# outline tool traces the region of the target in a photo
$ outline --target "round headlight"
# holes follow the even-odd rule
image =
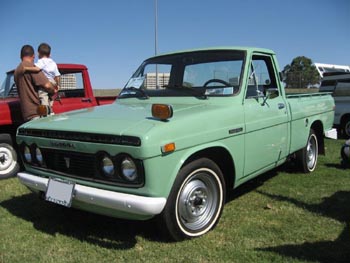
[[[25,162],[31,163],[32,161],[32,157],[31,152],[29,146],[25,145],[24,148],[24,152],[23,150],[25,160],[27,161]]]
[[[122,160],[121,165],[121,170],[124,177],[126,179],[129,181],[134,181],[138,178],[137,169],[135,162],[131,159],[132,158],[126,157]]]
[[[110,158],[106,156],[106,157],[103,158],[101,164],[102,170],[104,174],[105,175],[111,177],[114,175],[115,170],[113,162]]]
[[[37,162],[41,165],[43,164],[43,157],[40,149],[37,147],[35,151],[36,157]]]

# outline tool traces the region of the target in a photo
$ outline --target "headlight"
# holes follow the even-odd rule
[[[43,165],[43,157],[41,151],[37,146],[35,152],[37,162],[41,165]]]
[[[32,158],[31,151],[29,147],[30,146],[25,145],[23,151],[24,157],[26,161],[26,162],[30,163],[32,162]]]
[[[138,176],[137,172],[137,168],[135,163],[130,157],[126,157],[122,160],[121,165],[121,171],[124,178],[129,181],[134,181],[136,180]]]
[[[104,174],[105,175],[109,177],[112,177],[114,175],[115,171],[114,165],[112,159],[106,156],[102,159],[101,163],[101,167]]]

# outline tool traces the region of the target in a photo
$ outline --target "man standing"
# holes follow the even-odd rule
[[[15,83],[16,83],[20,99],[21,110],[24,121],[28,121],[39,117],[37,110],[38,106],[40,105],[40,101],[38,93],[39,87],[45,90],[49,93],[54,93],[54,87],[52,83],[45,77],[44,73],[40,71],[36,73],[32,72],[25,72],[24,67],[34,66],[34,60],[35,56],[33,47],[29,45],[24,45],[21,50],[20,56],[22,61],[16,69],[14,75]]]

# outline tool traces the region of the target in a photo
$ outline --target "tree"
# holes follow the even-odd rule
[[[291,64],[286,65],[282,71],[283,75],[283,80],[286,84],[286,88],[308,88],[314,86],[320,82],[320,76],[316,68],[312,63],[311,59],[304,56],[299,56],[294,58]]]

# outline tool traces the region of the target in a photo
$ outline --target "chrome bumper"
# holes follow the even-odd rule
[[[90,204],[98,207],[105,208],[137,215],[146,216],[153,216],[161,213],[166,203],[166,198],[160,197],[147,197],[134,195],[115,192],[81,185],[75,184],[73,199],[73,208],[74,206],[74,199],[85,204]],[[49,179],[41,177],[24,172],[19,172],[17,176],[22,184],[26,186],[30,189],[36,191],[46,192]]]

